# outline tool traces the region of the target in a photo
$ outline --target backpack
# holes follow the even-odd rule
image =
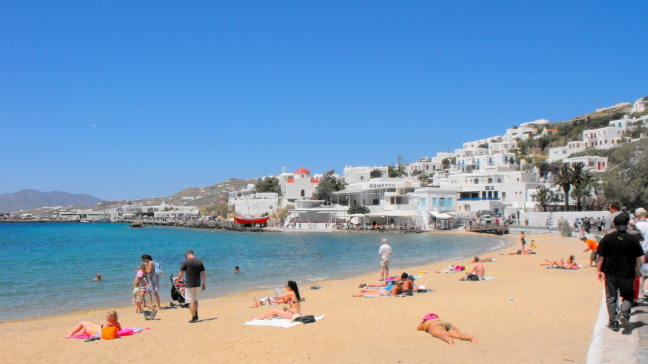
[[[159,277],[161,277],[164,273],[164,272],[160,263],[156,262],[154,262],[154,269],[153,274]]]

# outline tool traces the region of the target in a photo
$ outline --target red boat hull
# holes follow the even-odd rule
[[[256,224],[265,223],[268,221],[269,217],[251,218],[244,218],[234,217],[234,222],[238,224]]]

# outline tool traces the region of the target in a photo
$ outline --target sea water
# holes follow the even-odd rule
[[[272,289],[283,286],[287,280],[294,280],[304,287],[315,281],[343,278],[374,271],[379,279],[379,260],[378,251],[381,239],[386,238],[394,251],[390,266],[392,274],[400,274],[402,268],[431,262],[456,260],[486,253],[504,246],[504,241],[494,237],[436,233],[432,234],[334,233],[281,232],[253,233],[161,227],[129,228],[127,224],[109,223],[0,223],[0,263],[5,279],[3,293],[0,297],[0,321],[63,314],[83,309],[119,307],[132,304],[132,285],[142,254],[149,254],[161,264],[165,273],[160,280],[160,296],[163,306],[170,302],[170,275],[177,275],[186,250],[193,249],[197,258],[203,260],[207,276],[207,290],[201,293],[201,298],[211,298],[251,289]],[[91,280],[99,271],[104,279],[99,282]],[[233,273],[235,265],[240,267],[241,273]]]

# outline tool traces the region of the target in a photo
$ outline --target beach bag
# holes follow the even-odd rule
[[[164,273],[164,272],[160,263],[156,262],[154,262],[154,269],[153,273],[158,277],[161,277]]]
[[[296,318],[292,321],[301,322],[305,324],[316,322],[316,320],[314,316],[312,315],[304,315]]]
[[[117,338],[118,327],[105,327],[101,329],[101,338],[107,340],[109,340]]]

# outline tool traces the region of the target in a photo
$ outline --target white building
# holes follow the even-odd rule
[[[581,157],[577,157],[564,159],[565,163],[573,164],[579,162],[583,163],[587,169],[593,172],[597,172],[601,173],[607,171],[608,163],[608,157],[590,156],[583,156]]]
[[[388,177],[388,166],[380,166],[368,167],[370,166],[354,167],[346,165],[344,169],[344,180],[346,184],[356,183],[369,181],[371,177],[371,173],[373,170],[377,170],[381,173],[381,177]]]
[[[587,130],[583,131],[583,141],[586,147],[593,147],[597,149],[609,149],[615,147],[622,142],[622,137],[624,130],[618,127],[605,127],[599,129]]]
[[[567,145],[563,147],[556,147],[548,149],[548,162],[560,161],[564,159],[569,157],[571,154],[582,151],[586,149],[586,142],[580,141],[572,141],[567,143]]]
[[[315,190],[319,184],[319,180],[311,175],[310,171],[305,168],[300,168],[291,174],[286,173],[284,168],[282,173],[279,177],[279,181],[284,198],[291,202],[300,199],[310,199]]]
[[[246,189],[235,192],[228,192],[228,204],[232,205],[237,213],[243,216],[257,217],[266,213],[268,214],[275,211],[281,207],[281,202],[278,193],[271,192],[259,193],[256,192],[256,186],[252,184],[249,184]]]

